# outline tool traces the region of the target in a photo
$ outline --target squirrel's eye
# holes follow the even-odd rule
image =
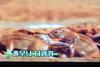
[[[57,30],[53,33],[59,33],[59,30]]]
[[[56,30],[54,33],[58,33]]]

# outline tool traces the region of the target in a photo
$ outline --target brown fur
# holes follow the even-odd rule
[[[59,28],[61,29],[57,29],[54,31],[59,30],[60,31],[59,34],[64,34],[66,38],[68,36],[77,38],[78,35],[79,39],[76,44],[75,48],[78,48],[79,45],[80,47],[79,46],[80,49],[75,49],[79,51],[82,50],[84,50],[80,48],[85,45],[84,44],[85,42],[88,47],[83,48],[86,49],[87,49],[87,53],[89,54],[86,54],[90,57],[96,57],[100,56],[99,50],[96,46],[96,44],[91,40],[92,39],[88,37],[85,35],[81,35],[83,34],[76,33],[65,28]],[[90,52],[88,49],[88,48],[91,49]],[[93,52],[91,53],[90,54],[91,51]],[[58,34],[58,33],[57,32],[57,34]]]

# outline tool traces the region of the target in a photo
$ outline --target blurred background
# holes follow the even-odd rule
[[[74,19],[76,18],[85,20],[89,19],[90,20],[94,20],[92,21],[96,20],[100,21],[100,0],[0,0],[0,21],[10,21],[23,22],[39,20],[48,21],[55,20],[59,21],[60,20],[64,20],[68,19],[66,20]]]

